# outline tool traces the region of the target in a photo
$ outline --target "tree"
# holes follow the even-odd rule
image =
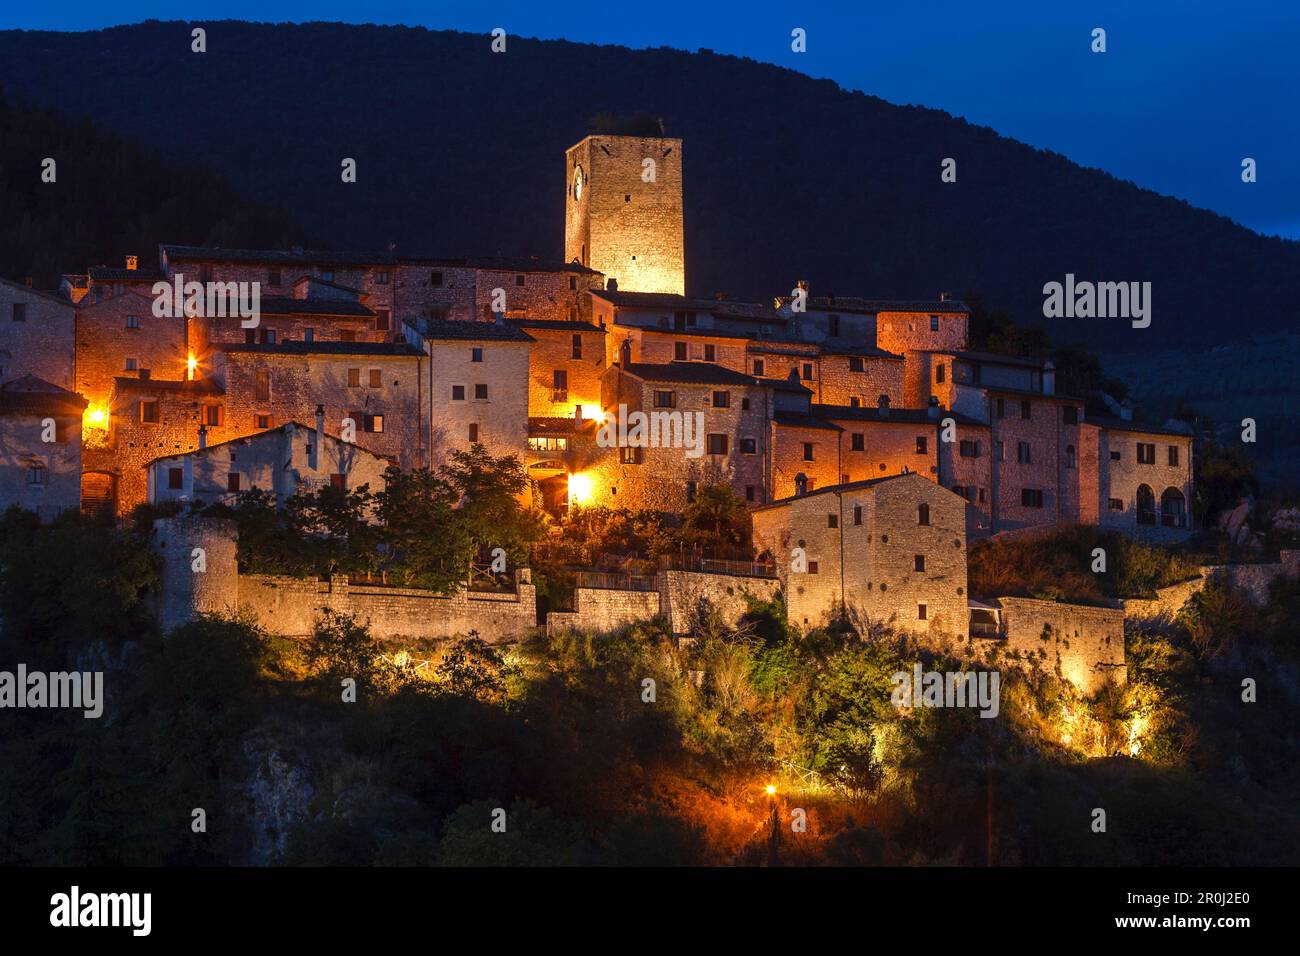
[[[726,485],[714,484],[700,488],[695,500],[686,508],[679,537],[683,544],[714,551],[717,556],[742,556],[747,558],[752,554],[751,535],[751,520],[745,502]]]

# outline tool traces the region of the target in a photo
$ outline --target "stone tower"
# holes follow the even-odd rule
[[[683,229],[682,140],[675,138],[597,134],[584,138],[566,152],[566,191],[565,258],[587,266],[616,281],[619,291],[685,294]]]

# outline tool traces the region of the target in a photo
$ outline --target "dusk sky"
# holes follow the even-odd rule
[[[977,4],[940,0],[910,4],[844,3],[691,3],[669,0],[649,4],[567,1],[409,3],[374,0],[366,3],[198,0],[183,7],[189,20],[330,21],[399,24],[485,33],[500,25],[511,35],[641,47],[707,48],[785,66],[899,103],[935,107],[1138,184],[1223,214],[1264,233],[1300,238],[1300,109],[1300,75],[1292,62],[1300,33],[1300,5],[1292,2],[1215,3],[1198,0],[1076,3],[1006,2]],[[113,4],[57,1],[6,8],[0,27],[82,31],[150,19],[175,20],[181,11],[173,2],[146,0]],[[792,53],[789,34],[797,26],[807,30],[808,52]],[[1090,52],[1090,33],[1097,26],[1107,30],[1107,53]],[[1247,156],[1258,162],[1258,182],[1241,182],[1241,161]]]

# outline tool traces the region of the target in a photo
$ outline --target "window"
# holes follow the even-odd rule
[[[525,285],[525,275],[519,274],[515,276],[515,286],[521,287]]]
[[[468,434],[470,443],[477,443],[479,440],[479,427],[477,423],[471,423],[468,427]]]
[[[581,334],[573,334],[571,338],[571,359],[582,359],[583,355],[582,342],[582,338]]]
[[[306,327],[304,331],[304,341],[309,342],[314,342],[314,328],[310,327]]]
[[[638,446],[620,446],[620,463],[627,465],[639,465],[643,463],[643,449]]]
[[[1072,445],[1067,445],[1066,450],[1066,462],[1067,468],[1076,468],[1076,448]]]
[[[741,454],[752,455],[756,454],[756,440],[753,438],[742,438],[738,440]]]
[[[923,455],[928,453],[928,440],[926,436],[917,436],[915,445],[917,454]]]
[[[805,442],[803,445],[803,461],[814,461],[814,445],[810,442]]]
[[[1118,498],[1109,498],[1108,504],[1110,511],[1124,511],[1124,500]]]
[[[19,322],[26,322],[27,306],[25,303],[13,303],[11,313],[12,321]]]
[[[47,468],[42,464],[34,463],[28,466],[28,484],[33,485],[42,485],[46,484],[47,474]]]
[[[807,574],[814,575],[819,573],[819,562],[814,560],[807,561]]]
[[[712,433],[707,436],[707,442],[708,454],[718,456],[727,454],[729,445],[728,436],[724,433]]]
[[[746,501],[752,502],[755,501],[756,494],[754,485],[745,485],[745,495]]]
[[[853,522],[855,526],[860,526],[863,522],[863,509],[861,505],[855,505],[853,508]]]
[[[148,424],[160,424],[160,407],[158,399],[151,400],[142,400],[140,403],[140,422]]]
[[[679,361],[686,361],[688,358],[687,343],[683,342],[674,342],[674,360]]]
[[[655,408],[675,408],[675,392],[668,390],[656,390],[654,393],[653,404]]]
[[[1020,403],[1021,416],[1020,417],[1025,420],[1031,419],[1032,415],[1031,416],[1032,410],[1031,403],[1027,400],[1022,400]]]
[[[241,477],[239,473],[235,472],[229,472],[227,478],[227,490],[231,493],[238,493],[241,489]]]
[[[838,337],[840,334],[840,315],[827,315],[828,329],[828,335],[831,337]]]
[[[750,410],[750,399],[747,397],[743,397],[741,403],[741,410]]]
[[[384,332],[389,330],[390,326],[390,314],[388,310],[376,310],[376,314],[374,327],[376,331]]]
[[[577,290],[577,281],[576,276],[569,276],[568,281],[568,285],[570,290]]]
[[[347,371],[347,387],[354,388],[360,387],[361,381],[361,370],[358,368],[349,368]]]
[[[168,469],[168,488],[173,490],[183,489],[183,469],[178,467],[173,467]]]
[[[204,407],[204,423],[211,427],[216,427],[222,425],[223,415],[223,409],[221,405],[209,405]]]
[[[928,609],[926,604],[917,604],[918,614],[918,620],[927,620]]]
[[[465,401],[465,385],[453,385],[451,388],[451,401]]]
[[[1079,420],[1079,411],[1077,407],[1073,406],[1063,406],[1062,411],[1064,424],[1069,425],[1077,425]]]
[[[363,431],[370,433],[384,433],[384,416],[381,414],[366,414],[362,416]]]
[[[246,329],[245,331],[244,338],[245,344],[255,344],[256,340],[256,330],[252,329]]]
[[[1018,442],[1017,451],[1017,461],[1021,464],[1031,464],[1031,448],[1029,442]]]
[[[850,397],[850,408],[856,408],[861,407],[861,399],[857,397]]]
[[[937,364],[935,369],[936,377],[936,383],[941,383],[945,382],[945,365],[942,363]]]
[[[1143,443],[1139,442],[1137,445],[1137,460],[1139,464],[1154,464],[1155,460],[1155,447],[1154,443]]]
[[[129,356],[125,361],[125,370],[130,372],[131,371],[138,371],[138,359]]]
[[[704,360],[707,362],[716,362],[716,345],[706,343],[704,346]]]
[[[266,413],[255,413],[255,425],[258,430],[269,430],[272,426],[272,418],[270,414]]]
[[[927,503],[922,503],[917,506],[918,521],[918,525],[925,526],[930,526],[930,510]],[[882,536],[882,540],[885,540]]]
[[[831,529],[838,528],[838,515],[834,513],[828,513],[827,518],[827,527]]]
[[[1179,447],[1170,445],[1167,450],[1168,454],[1167,462],[1169,466],[1178,467],[1180,462]]]
[[[765,360],[759,359],[755,359],[753,362],[753,374],[757,377],[762,377],[765,373]]]
[[[568,446],[566,437],[560,437],[533,436],[528,438],[528,445],[529,449],[537,451],[566,451]]]
[[[440,271],[431,271],[429,285],[435,287],[441,287],[443,284],[443,273]]]
[[[140,324],[139,317],[135,315],[128,315],[126,319],[126,328],[131,329],[140,329]]]
[[[1005,454],[1004,443],[1000,441],[995,443],[994,451],[995,453],[995,460],[1000,462],[1005,460]]]
[[[995,414],[997,418],[1005,418],[1005,401],[1002,397],[995,400]]]
[[[269,269],[267,273],[267,282],[268,286],[279,286],[281,283],[281,271],[278,269]]]
[[[864,433],[852,433],[851,438],[851,451],[864,451],[865,447],[865,437]]]
[[[959,443],[959,456],[967,458],[976,458],[980,457],[980,445],[978,441],[972,440],[961,440]]]
[[[369,388],[382,388],[382,369],[370,369],[368,375]]]
[[[1110,461],[1120,461],[1122,457],[1121,452],[1117,450],[1110,451]]]
[[[382,285],[390,284],[390,274],[388,270],[379,270],[376,274],[376,283]]]
[[[688,503],[694,503],[696,499],[697,486],[697,482],[693,481],[686,481],[686,495]]]
[[[474,390],[475,400],[479,400],[484,401],[488,400],[489,394],[488,389],[488,385],[484,383],[475,383]]]
[[[939,318],[936,314],[929,317],[930,325],[930,329],[933,333],[939,331]]]
[[[1027,488],[1022,490],[1022,506],[1026,507],[1039,508],[1043,508],[1043,491],[1040,489],[1031,489]]]
[[[567,370],[553,370],[552,402],[564,402],[568,400],[567,379]]]
[[[919,572],[924,572],[926,569],[926,560],[924,555],[919,554],[914,556],[914,571]]]
[[[1149,486],[1143,484],[1138,487],[1136,496],[1137,500],[1137,512],[1136,519],[1138,524],[1145,525],[1154,525],[1156,521],[1156,507],[1154,493]]]
[[[729,391],[722,391],[714,391],[712,394],[712,403],[714,408],[730,408],[730,395]]]
[[[263,344],[275,344],[277,341],[277,333],[275,329],[264,328],[259,331],[259,341]]]
[[[860,373],[864,371],[864,364],[862,358],[858,357],[849,357],[849,368],[850,372]]]
[[[255,374],[254,395],[255,401],[264,402],[269,401],[271,393],[270,373],[268,369],[258,369]]]
[[[813,367],[811,363],[803,363],[802,368],[802,380],[813,380]]]

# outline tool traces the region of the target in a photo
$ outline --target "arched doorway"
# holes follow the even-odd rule
[[[1179,489],[1170,486],[1161,495],[1161,523],[1163,527],[1182,528],[1186,527],[1186,506],[1185,497]]]
[[[105,472],[86,472],[82,474],[81,489],[81,514],[91,517],[113,516],[116,512],[117,492],[116,476]]]
[[[1154,494],[1151,488],[1144,483],[1138,487],[1136,497],[1136,520],[1139,525],[1156,525],[1156,507]]]

